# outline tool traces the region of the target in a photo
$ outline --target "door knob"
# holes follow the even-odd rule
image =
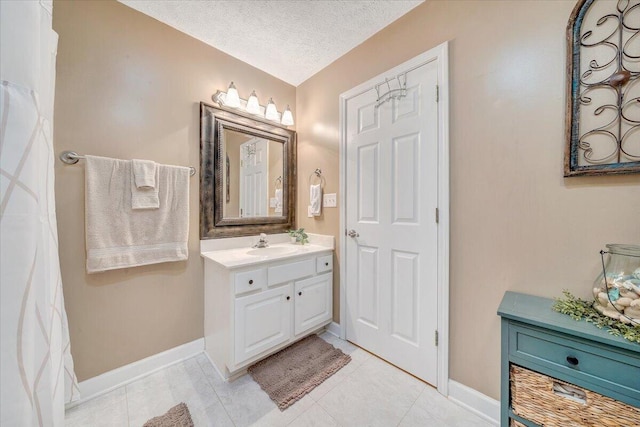
[[[353,230],[349,230],[347,233],[348,236],[354,238],[359,237],[359,235],[356,231],[352,229]]]

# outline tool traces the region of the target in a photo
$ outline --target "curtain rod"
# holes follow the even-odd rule
[[[68,164],[76,164],[80,160],[86,159],[84,155],[80,155],[73,151],[63,151],[59,156],[59,158],[63,163]],[[196,169],[190,165],[190,175],[193,176],[196,174]]]

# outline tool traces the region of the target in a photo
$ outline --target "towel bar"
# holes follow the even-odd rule
[[[76,164],[80,160],[85,158],[85,156],[79,154],[73,151],[64,151],[60,154],[59,158],[63,163],[68,164]],[[193,176],[196,174],[196,169],[190,166],[190,175]]]

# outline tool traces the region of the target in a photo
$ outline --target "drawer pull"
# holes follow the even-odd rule
[[[290,300],[290,296],[287,296],[286,299],[289,300]]]
[[[298,295],[301,296],[302,294],[301,290],[299,293],[298,291]]]
[[[573,366],[577,366],[579,364],[579,360],[576,357],[572,356],[567,356],[567,358],[566,359],[569,364]]]
[[[586,404],[587,402],[587,397],[585,391],[567,384],[562,384],[555,381],[554,380],[552,388],[554,393],[560,396],[570,399],[579,403]]]
[[[330,264],[327,262],[325,262],[325,266],[328,266]]]
[[[253,279],[252,279],[248,281],[249,285],[252,285],[254,283]]]

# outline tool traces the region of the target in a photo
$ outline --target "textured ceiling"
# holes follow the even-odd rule
[[[226,53],[296,86],[383,28],[421,3],[423,1],[387,0],[203,0],[118,0],[129,6],[200,40]]]

